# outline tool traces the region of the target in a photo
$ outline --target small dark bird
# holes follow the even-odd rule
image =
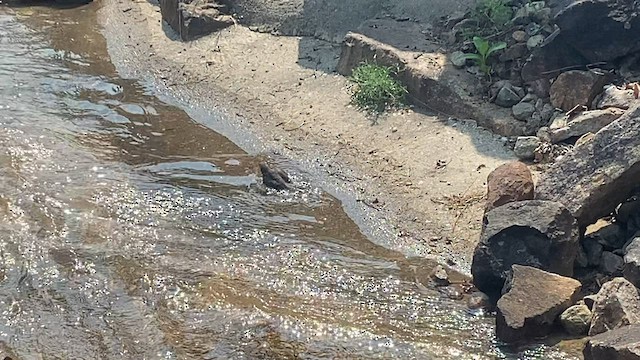
[[[289,189],[288,183],[292,183],[287,173],[280,169],[274,167],[270,168],[265,162],[259,164],[263,180],[263,184],[267,187],[277,190],[285,190]]]

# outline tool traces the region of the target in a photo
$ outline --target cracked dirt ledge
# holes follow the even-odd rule
[[[423,113],[415,108],[381,117],[376,124],[351,106],[347,79],[334,73],[340,51],[339,44],[303,37],[283,37],[254,32],[242,26],[233,26],[216,34],[188,43],[181,43],[162,22],[158,7],[145,1],[104,0],[99,14],[114,62],[123,76],[152,81],[164,92],[194,107],[223,110],[229,119],[224,122],[231,128],[221,132],[251,151],[273,150],[328,175],[326,185],[335,192],[358,199],[355,205],[363,215],[368,213],[369,231],[365,231],[373,241],[411,256],[433,256],[440,260],[456,264],[458,269],[468,271],[470,259],[480,231],[486,177],[491,170],[514,158],[502,139],[468,121],[460,121]],[[241,134],[248,132],[260,139],[261,145],[243,143]],[[393,230],[384,241],[376,222],[386,224]]]

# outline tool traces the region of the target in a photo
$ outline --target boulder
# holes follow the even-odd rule
[[[616,108],[620,109],[629,109],[632,105],[638,101],[635,97],[633,89],[621,89],[614,85],[609,85],[604,88],[603,92],[597,100],[596,108],[601,109]]]
[[[550,90],[550,99],[553,106],[567,111],[571,110],[577,106],[590,106],[594,99],[602,90],[604,85],[608,83],[611,77],[610,74],[602,71],[594,70],[587,71],[573,70],[562,73],[552,84]]]
[[[589,330],[592,318],[592,314],[589,308],[584,304],[579,304],[570,307],[561,314],[559,318],[561,324],[567,333],[571,335],[582,335],[587,334],[588,330]]]
[[[503,205],[486,213],[480,240],[475,250],[471,269],[474,283],[478,289],[495,298],[499,296],[513,264],[530,266],[571,277],[578,246],[578,230],[577,223],[568,210],[558,203],[545,201],[528,200]]]
[[[640,237],[636,235],[626,247],[625,250],[623,270],[623,275],[625,279],[626,279],[637,287],[640,287]]]
[[[640,16],[636,16],[640,10],[640,3],[631,1],[603,0],[569,0],[560,2],[554,7],[556,15],[553,22],[558,26],[557,31],[547,38],[540,48],[536,48],[532,56],[523,67],[522,76],[526,82],[543,77],[552,77],[558,74],[558,69],[571,68],[602,62],[608,62],[634,52],[640,51],[640,38],[637,34],[640,23]]]
[[[578,300],[581,287],[580,282],[574,279],[547,272],[528,266],[513,265],[512,274],[505,286],[505,293],[497,303],[496,334],[500,340],[509,343],[535,339],[547,336],[552,330],[557,317]]]
[[[188,0],[160,0],[160,8],[162,17],[173,30],[177,32],[180,37],[183,41],[188,41],[209,34],[227,27],[233,25],[234,21],[226,4],[212,0],[196,1]]]
[[[506,203],[524,200],[532,200],[534,196],[534,185],[531,173],[528,167],[523,162],[509,162],[498,167],[489,174],[487,181],[487,198],[485,208],[485,212],[489,211]]]
[[[600,334],[589,339],[583,351],[584,360],[640,360],[640,325],[630,325]]]
[[[514,152],[519,159],[524,160],[530,160],[534,159],[536,150],[542,142],[538,137],[534,136],[527,136],[523,137],[518,137],[514,148]]]
[[[623,268],[624,263],[623,258],[611,252],[605,251],[602,254],[601,265],[600,263],[600,268],[603,273],[607,275],[620,275]]]
[[[640,107],[634,107],[617,120],[602,129],[588,142],[576,148],[552,165],[541,177],[537,186],[537,199],[555,201],[565,205],[578,220],[580,226],[584,228],[598,219],[612,213],[616,207],[630,196],[637,186],[637,180],[640,176]]]
[[[549,135],[551,142],[556,143],[575,137],[579,137],[588,133],[596,133],[601,129],[607,125],[621,117],[625,111],[621,109],[613,108],[609,108],[604,110],[596,110],[583,112],[575,116],[569,115],[556,119],[550,127]]]
[[[593,314],[593,318],[589,332],[590,336],[596,335],[614,329],[633,324],[640,324],[640,296],[636,287],[625,279],[618,277],[604,284],[598,293],[592,310]]]
[[[547,37],[541,45],[535,48],[532,54],[523,66],[521,73],[522,79],[526,82],[532,82],[541,79],[550,79],[560,74],[561,69],[574,66],[585,65],[589,63],[578,51],[566,44],[560,35],[561,31],[559,30]]]
[[[579,52],[586,60],[592,63],[615,60],[625,55],[640,51],[640,39],[637,35],[640,28],[640,19],[637,15],[640,11],[640,3],[636,1],[598,0],[575,0],[570,4],[555,17],[555,22],[561,30],[561,35],[564,41]]]

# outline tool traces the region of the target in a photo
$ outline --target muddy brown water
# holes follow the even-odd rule
[[[430,359],[569,359],[563,352],[541,345],[513,353],[498,346],[493,339],[492,318],[470,314],[461,301],[454,301],[429,286],[419,285],[432,265],[423,259],[411,259],[368,240],[341,208],[340,202],[309,182],[302,172],[292,167],[296,190],[284,193],[263,192],[259,187],[256,174],[258,159],[216,132],[190,118],[184,110],[159,100],[152,89],[134,81],[121,79],[111,64],[95,17],[98,4],[65,9],[41,7],[0,7],[0,352],[16,359],[365,359],[372,358]]]

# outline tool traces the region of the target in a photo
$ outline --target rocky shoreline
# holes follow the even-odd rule
[[[637,206],[639,150],[640,96],[638,63],[640,44],[634,34],[640,26],[636,19],[640,9],[638,2],[588,1],[512,2],[515,16],[510,23],[516,26],[504,32],[505,55],[516,48],[524,48],[515,56],[502,56],[496,66],[506,71],[491,86],[491,101],[502,107],[511,107],[513,117],[521,123],[524,133],[515,141],[515,154],[523,160],[549,162],[549,167],[541,173],[535,185],[525,166],[520,163],[505,164],[489,176],[488,196],[482,234],[474,255],[472,269],[474,284],[497,302],[496,336],[506,343],[525,342],[548,336],[561,328],[570,336],[591,336],[584,350],[585,359],[640,359],[639,344],[633,336],[640,314],[637,225],[635,219],[640,210]],[[567,148],[560,156],[543,157],[544,151],[561,145]]]
[[[356,169],[346,181],[361,197],[361,202],[399,226],[395,246],[421,256],[436,255],[462,270],[468,265],[475,240],[479,239],[470,268],[475,286],[482,292],[470,296],[488,307],[495,303],[497,338],[507,343],[524,343],[562,332],[571,337],[591,335],[584,349],[584,359],[640,359],[635,325],[640,323],[640,256],[637,233],[640,229],[638,193],[640,134],[639,72],[640,44],[632,34],[638,27],[638,3],[601,0],[573,1],[503,1],[510,14],[507,27],[487,36],[491,45],[504,44],[504,50],[487,64],[459,60],[480,47],[468,38],[469,30],[480,30],[473,11],[463,11],[431,20],[406,18],[390,7],[371,11],[377,15],[362,18],[343,38],[338,30],[319,36],[317,28],[310,32],[315,38],[280,38],[254,32],[238,24],[252,25],[256,14],[247,12],[246,3],[161,1],[158,8],[148,4],[129,5],[114,0],[107,12],[145,24],[130,26],[134,30],[121,46],[132,46],[145,65],[165,65],[157,76],[169,88],[191,87],[198,91],[217,90],[219,99],[231,100],[230,108],[247,118],[262,118],[262,123],[247,126],[280,143],[294,159],[309,151],[310,142],[316,152],[336,155],[318,165],[339,179],[345,168]],[[345,75],[364,60],[402,68],[399,77],[406,85],[417,110],[392,115],[378,127],[366,126],[366,117],[349,106],[347,81],[333,72]],[[285,18],[253,30],[307,34]],[[456,149],[457,164],[442,158],[450,149]],[[342,39],[341,46],[317,38]],[[513,154],[530,165],[512,161]],[[486,186],[486,204],[479,200]],[[434,278],[446,283],[446,274]],[[459,119],[475,119],[471,125]],[[330,168],[339,161],[344,167]],[[482,126],[496,135],[481,131]]]

